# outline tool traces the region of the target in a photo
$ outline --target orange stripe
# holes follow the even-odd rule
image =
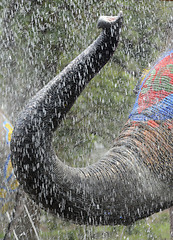
[[[155,128],[155,127],[159,127],[159,124],[157,123],[153,120],[149,120],[147,123],[148,125]]]

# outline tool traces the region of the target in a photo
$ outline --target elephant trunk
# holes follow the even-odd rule
[[[71,219],[78,223],[97,224],[128,224],[136,220],[144,217],[169,205],[171,201],[171,196],[169,193],[169,186],[150,168],[146,166],[150,163],[146,159],[146,155],[143,149],[142,135],[133,128],[133,121],[129,121],[122,133],[116,141],[112,149],[98,162],[85,168],[72,168],[62,163],[55,154],[51,144],[52,134],[59,124],[65,115],[70,109],[81,92],[87,84],[106,63],[112,55],[118,43],[120,29],[122,21],[122,17],[120,14],[117,18],[113,17],[101,17],[97,26],[104,29],[96,41],[66,67],[63,71],[35,95],[29,102],[25,108],[20,114],[14,128],[11,144],[12,160],[16,175],[20,183],[29,194],[36,202],[52,212],[68,219]],[[141,123],[139,129],[146,127],[150,126],[145,123]],[[161,142],[165,141],[165,138],[160,137]],[[169,148],[166,152],[169,159]],[[156,148],[152,153],[157,154]],[[148,138],[145,143],[150,142]],[[151,132],[151,128],[147,131]]]
[[[85,87],[89,82],[101,69],[110,59],[115,51],[119,41],[119,35],[121,28],[123,16],[121,12],[118,17],[113,17],[109,19],[109,17],[100,17],[98,21],[98,28],[102,28],[102,31],[99,37],[85,50],[77,57],[58,75],[51,81],[32,98],[22,114],[23,117],[25,113],[28,118],[32,118],[25,121],[27,122],[32,121],[31,131],[33,136],[33,132],[46,132],[47,135],[53,132],[57,127],[66,114],[70,109],[74,103],[77,98],[81,93]],[[37,128],[33,131],[34,126]],[[37,130],[39,125],[39,131]]]
[[[52,148],[51,143],[52,134],[59,124],[65,115],[70,109],[84,88],[89,82],[109,60],[113,54],[117,46],[119,39],[119,35],[122,23],[122,14],[120,13],[118,17],[101,17],[98,22],[98,27],[103,29],[100,36],[83,52],[76,58],[57,76],[51,81],[32,98],[24,109],[19,115],[18,119],[15,124],[11,143],[12,161],[17,178],[24,188],[37,202],[42,204],[44,208],[48,208],[53,212],[58,213],[63,216],[74,219],[80,218],[80,222],[85,222],[88,214],[81,204],[80,195],[85,199],[83,191],[85,191],[84,181],[85,175],[81,169],[72,169],[58,160]],[[76,184],[80,186],[76,190]],[[79,200],[80,204],[75,203]],[[81,218],[82,214],[86,216]],[[80,196],[78,198],[76,194]]]

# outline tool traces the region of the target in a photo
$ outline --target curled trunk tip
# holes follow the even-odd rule
[[[119,14],[117,15],[119,16],[100,16],[97,23],[97,27],[100,28],[104,29],[108,29],[114,26],[117,27],[115,26],[119,27],[122,23],[123,19],[123,14],[121,10]]]

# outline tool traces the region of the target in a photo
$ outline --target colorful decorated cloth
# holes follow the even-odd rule
[[[19,185],[19,184],[14,174],[10,157],[9,150],[10,152],[9,147],[11,139],[13,128],[12,124],[10,123],[2,113],[0,113],[0,138],[2,150],[4,154],[2,154],[3,159],[0,159],[1,160],[0,189],[0,213],[3,214],[7,212],[8,211],[12,210],[15,202],[15,197],[14,195]]]
[[[129,116],[129,118],[123,129],[123,130],[119,137],[118,137],[122,144],[133,146],[134,149],[136,145],[136,151],[140,156],[141,162],[147,165],[147,168],[151,169],[152,172],[156,173],[156,176],[162,176],[163,180],[168,182],[172,182],[172,173],[173,165],[172,161],[173,137],[173,49],[162,56],[156,63],[142,78],[140,85],[138,94],[134,105],[132,111]]]
[[[132,111],[129,117],[130,119],[135,121],[164,120],[173,119],[173,49],[162,56],[161,58],[142,79],[139,91]]]

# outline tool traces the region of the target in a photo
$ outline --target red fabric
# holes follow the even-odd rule
[[[139,95],[138,104],[138,113],[140,113],[147,108],[155,104],[156,104],[169,95],[173,93],[173,54],[170,54],[164,58],[157,64],[155,66],[151,71],[147,78],[145,79]]]

